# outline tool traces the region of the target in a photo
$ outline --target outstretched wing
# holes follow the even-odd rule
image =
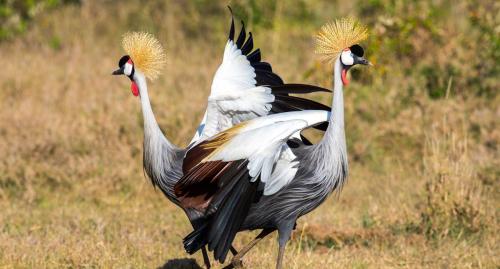
[[[260,49],[253,50],[253,37],[251,32],[247,35],[243,21],[241,30],[235,39],[234,19],[232,18],[228,40],[225,47],[223,60],[215,74],[211,89],[211,93],[208,99],[208,106],[204,118],[191,142],[192,145],[216,134],[241,122],[269,114],[290,111],[296,111],[308,109],[326,110],[330,111],[329,107],[313,101],[298,97],[288,95],[293,93],[302,94],[316,92],[331,92],[328,90],[320,87],[302,84],[284,84],[282,79],[273,71],[270,64],[261,60],[261,54]],[[325,130],[325,125],[320,128]]]
[[[300,161],[285,155],[291,150],[286,145],[286,141],[294,134],[317,124],[328,121],[330,113],[325,111],[317,110],[289,112],[260,117],[237,125],[221,133],[214,137],[204,141],[189,150],[184,161],[183,169],[185,173],[175,186],[175,192],[182,206],[204,212],[206,222],[184,239],[185,249],[190,253],[195,253],[203,244],[208,244],[209,250],[214,250],[214,257],[221,262],[225,260],[229,246],[248,213],[251,204],[258,196],[259,186],[263,185],[262,195],[272,195],[284,187],[294,178]]]
[[[292,135],[309,127],[328,121],[330,112],[319,110],[308,110],[275,114],[257,118],[237,125],[197,145],[188,151],[184,160],[183,167],[184,176],[178,182],[175,187],[175,192],[184,207],[193,208],[204,211],[210,203],[211,198],[227,186],[231,180],[236,180],[231,175],[237,171],[241,171],[241,162],[247,163],[243,172],[248,173],[252,182],[259,178],[264,185],[264,195],[270,195],[278,191],[293,179],[296,170],[287,168],[296,168],[298,164],[295,160],[286,142]]]

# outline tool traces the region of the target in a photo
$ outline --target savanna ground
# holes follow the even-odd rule
[[[284,268],[500,268],[499,210],[500,200],[500,98],[499,91],[500,41],[500,4],[496,1],[407,1],[403,0],[339,1],[278,1],[243,0],[231,2],[237,18],[245,19],[263,56],[287,82],[303,82],[330,87],[331,67],[321,62],[314,53],[313,33],[325,22],[346,15],[356,16],[369,26],[371,36],[365,43],[366,55],[376,66],[351,70],[352,82],[345,91],[346,121],[351,178],[340,195],[333,195],[318,209],[301,219],[286,252]],[[135,1],[1,1],[0,57],[0,268],[198,268],[195,263],[202,265],[201,255],[188,256],[182,249],[181,239],[191,230],[184,214],[150,185],[142,170],[142,120],[138,99],[131,95],[127,78],[110,76],[123,52],[120,46],[121,35],[128,30],[146,30],[155,34],[165,46],[168,62],[161,78],[149,85],[154,111],[167,137],[181,147],[187,144],[202,116],[213,75],[221,59],[230,19],[225,2],[148,1],[146,5]],[[278,244],[273,236],[265,240],[247,255],[243,263],[249,268],[273,268]],[[235,244],[239,249],[256,234],[245,231],[237,237]],[[331,97],[317,95],[315,99],[329,105]],[[20,15],[14,11],[25,8]]]

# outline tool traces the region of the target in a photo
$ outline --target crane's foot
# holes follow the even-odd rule
[[[244,268],[242,260],[238,259],[232,259],[230,264],[224,267],[223,269],[231,269]]]
[[[209,259],[206,248],[204,246],[202,249],[202,254],[205,266],[206,269],[210,269],[211,267],[210,259]]]
[[[205,269],[211,269],[211,264],[209,263],[204,263]]]
[[[233,268],[241,268],[245,267],[243,265],[243,263],[241,259],[235,259],[237,260],[232,260],[231,263],[233,266]]]

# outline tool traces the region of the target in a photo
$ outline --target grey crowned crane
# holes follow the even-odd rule
[[[314,86],[298,84],[284,84],[281,78],[274,73],[270,64],[261,60],[261,54],[259,49],[253,50],[253,38],[250,32],[248,36],[243,26],[235,41],[234,19],[232,19],[229,37],[225,49],[222,63],[215,74],[212,85],[205,116],[188,148],[193,146],[207,138],[243,121],[274,113],[310,109],[319,109],[330,110],[327,106],[305,99],[288,95],[292,93],[329,92],[329,90]],[[146,78],[153,80],[160,74],[161,67],[165,62],[165,56],[161,45],[158,40],[148,33],[133,32],[125,34],[122,43],[123,47],[127,54],[120,59],[118,64],[119,69],[113,72],[114,75],[125,75],[130,79],[133,96],[139,96],[144,120],[144,145],[143,162],[144,170],[154,186],[159,188],[167,198],[185,211],[192,225],[196,230],[204,220],[204,213],[194,208],[184,206],[174,193],[174,186],[183,175],[183,163],[187,149],[175,146],[163,134],[156,120],[150,103]],[[204,248],[202,249],[205,265],[209,268],[210,262]],[[300,137],[293,138],[307,143],[307,139]],[[232,248],[233,254],[237,252]]]
[[[263,229],[258,237],[233,257],[232,263],[235,267],[241,265],[241,258],[260,240],[273,231],[278,230],[279,251],[276,268],[281,268],[285,247],[298,218],[310,212],[320,205],[334,190],[341,190],[347,178],[348,168],[344,126],[344,113],[343,88],[348,82],[346,75],[348,70],[356,64],[369,65],[368,61],[363,58],[364,50],[357,44],[367,37],[367,29],[352,19],[341,19],[324,26],[317,38],[317,51],[334,62],[333,80],[334,84],[332,111],[315,110],[288,112],[260,117],[241,123],[198,144],[187,152],[183,167],[184,175],[175,185],[175,192],[183,208],[204,212],[205,223],[199,223],[197,228],[184,239],[184,245],[187,252],[192,253],[205,246],[214,253],[214,258],[223,263],[237,232],[247,230]],[[293,147],[288,146],[289,139],[307,128],[326,123],[330,123],[321,141],[314,145],[308,145],[300,141]]]

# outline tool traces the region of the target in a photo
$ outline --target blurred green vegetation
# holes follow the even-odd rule
[[[414,94],[415,88],[425,88],[428,96],[434,99],[444,98],[450,87],[457,89],[462,96],[477,95],[492,96],[498,88],[497,78],[500,74],[500,46],[499,19],[500,9],[497,1],[483,0],[469,0],[458,3],[451,0],[427,1],[401,0],[371,0],[367,1],[353,1],[349,13],[362,19],[373,30],[368,44],[372,59],[379,67],[371,75],[376,76],[413,76],[418,83],[409,85],[405,91],[409,98]],[[229,3],[239,18],[248,23],[255,32],[263,29],[279,31],[282,27],[291,28],[298,27],[313,31],[324,22],[322,18],[332,10],[330,17],[334,19],[338,14],[330,7],[344,4],[338,1],[313,1],[299,0],[294,2],[257,0],[243,0]],[[0,0],[0,41],[25,32],[33,17],[41,13],[48,12],[55,7],[67,4],[79,4],[81,0]],[[206,0],[197,0],[183,3],[184,8],[183,25],[192,36],[202,35],[204,27],[196,14],[216,15],[225,11],[220,9],[221,4]],[[156,22],[152,15],[160,16],[168,1],[153,1],[133,16],[135,25],[149,25]],[[398,64],[401,68],[399,74],[392,74],[389,66]],[[61,44],[57,37],[52,37],[51,46],[57,49]],[[466,6],[459,9],[452,9],[453,5]],[[365,81],[372,80],[363,76]]]
[[[497,79],[500,75],[500,6],[497,1],[469,0],[458,3],[452,0],[427,1],[405,0],[371,0],[367,1],[354,1],[348,15],[333,11],[328,17],[334,19],[340,15],[357,16],[373,30],[367,45],[371,60],[378,66],[371,76],[384,77],[400,76],[416,78],[417,83],[409,83],[406,89],[402,89],[410,98],[414,93],[414,88],[425,88],[429,97],[434,99],[445,98],[447,90],[453,87],[461,96],[476,95],[492,97],[500,86]],[[310,1],[300,0],[290,4],[284,1],[269,1],[247,0],[234,2],[233,7],[239,17],[250,24],[255,31],[262,29],[272,29],[278,31],[284,27],[315,31],[323,23],[322,19],[332,6],[342,6],[343,2],[334,0],[329,7],[326,1]],[[194,7],[205,13],[209,1],[195,1]],[[373,79],[365,76],[359,76],[354,72],[355,79],[364,79],[367,83]],[[393,65],[401,68],[397,74],[392,73]]]
[[[75,4],[80,3],[80,0],[0,0],[0,41],[8,39],[18,34],[24,33],[33,17],[40,13],[42,13],[54,8],[63,4]]]

